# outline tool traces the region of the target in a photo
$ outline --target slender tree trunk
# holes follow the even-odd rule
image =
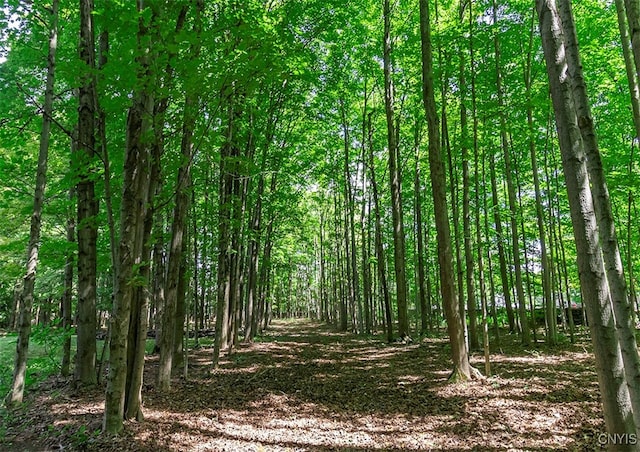
[[[579,273],[586,307],[589,312],[590,326],[598,376],[604,408],[605,423],[609,434],[637,434],[632,402],[627,384],[620,345],[614,322],[614,316],[610,297],[617,295],[609,291],[609,285],[614,281],[607,281],[607,275],[601,252],[602,244],[598,237],[598,223],[594,209],[594,200],[591,187],[600,181],[590,181],[587,165],[587,154],[583,140],[587,131],[581,129],[590,118],[580,106],[583,83],[575,43],[575,31],[568,2],[560,0],[557,8],[555,0],[536,0],[544,51],[559,137],[566,183],[577,250]],[[629,445],[615,450],[635,450],[635,445]]]
[[[629,283],[629,303],[631,307],[632,321],[632,325],[636,325],[636,310],[634,305],[636,297],[635,285],[634,281],[635,277],[633,267],[633,254],[634,243],[632,240],[632,210],[634,197],[632,189],[630,188],[628,193],[627,210],[627,263]],[[630,181],[633,175],[634,157],[634,151],[635,147],[632,143],[629,161],[629,165],[628,176]],[[633,185],[629,184],[630,187]]]
[[[496,86],[498,101],[501,143],[505,164],[505,172],[510,213],[512,248],[514,267],[516,295],[517,297],[523,346],[530,344],[530,329],[528,323],[526,312],[526,305],[523,287],[520,251],[520,247],[517,230],[517,207],[515,189],[513,181],[511,158],[511,151],[509,147],[507,136],[507,121],[503,96],[501,69],[501,57],[499,36],[497,32],[494,35],[495,60],[496,70]],[[498,20],[497,11],[497,1],[493,0],[493,21],[496,25]]]
[[[455,285],[453,279],[453,258],[451,248],[451,239],[446,200],[446,185],[444,164],[441,153],[438,122],[435,104],[435,96],[433,80],[431,33],[429,18],[429,8],[427,0],[420,0],[420,22],[422,50],[422,67],[423,99],[428,125],[429,149],[429,159],[436,225],[441,286],[441,293],[448,326],[449,337],[451,345],[454,369],[450,379],[455,380],[466,380],[475,376],[470,365],[467,345],[464,338],[464,324],[460,314]]]
[[[97,225],[96,218],[98,207],[91,167],[97,154],[96,150],[95,125],[96,113],[95,44],[93,21],[93,0],[80,0],[80,40],[79,47],[80,59],[85,66],[79,93],[78,124],[78,148],[76,155],[79,164],[78,169],[77,200],[78,222],[77,226],[78,244],[78,312],[77,335],[77,351],[75,371],[75,383],[82,385],[92,385],[97,383],[96,367],[96,319]]]
[[[264,243],[262,255],[260,262],[257,296],[258,309],[257,320],[257,331],[262,332],[267,328],[269,320],[268,310],[269,306],[268,300],[270,288],[271,251],[273,244],[272,240],[274,224],[274,219],[272,216],[267,224],[264,236]],[[277,172],[271,176],[269,187],[269,193],[274,194],[277,186]]]
[[[176,307],[174,329],[173,355],[172,366],[172,370],[180,370],[184,365],[184,354],[185,356],[184,341],[185,323],[188,319],[188,315],[189,283],[187,274],[188,270],[187,258],[189,251],[190,238],[188,233],[188,229],[185,224],[185,236],[183,240],[182,258],[179,273],[177,292]]]
[[[465,58],[461,50],[460,67],[461,101],[460,111],[461,133],[461,143],[463,174],[463,236],[464,244],[466,285],[467,295],[467,311],[469,319],[469,327],[468,336],[470,349],[475,350],[479,349],[475,291],[474,272],[474,266],[475,262],[472,247],[470,194],[470,165],[467,109],[465,103],[467,99],[467,86],[465,74]],[[469,46],[470,54],[473,54],[473,2],[469,0]],[[460,21],[464,23],[464,7],[460,6]]]
[[[449,185],[451,200],[451,217],[454,219],[453,224],[453,232],[454,264],[457,286],[458,301],[460,314],[463,319],[465,341],[467,334],[465,315],[466,308],[464,297],[464,281],[465,281],[461,246],[459,217],[459,193],[457,173],[454,169],[456,166],[457,161],[455,161],[449,137],[448,118],[446,107],[446,101],[443,101],[441,110],[442,126],[441,128],[442,132],[441,141],[443,147],[446,147],[446,152],[448,163],[448,170],[450,182]],[[446,99],[445,90],[443,82],[442,98]]]
[[[218,248],[218,293],[213,362],[213,367],[217,366],[221,350],[228,348],[233,339],[230,335],[235,306],[232,301],[235,294],[235,262],[237,251],[234,247],[232,224],[235,203],[234,188],[237,184],[236,164],[232,161],[238,158],[239,152],[236,142],[236,122],[240,116],[239,101],[233,87],[228,87],[231,92],[227,93],[228,111],[226,140],[221,149],[219,203]]]
[[[405,238],[403,222],[402,203],[401,174],[399,157],[399,147],[396,134],[394,104],[394,88],[392,79],[391,44],[391,17],[390,0],[384,0],[384,50],[383,54],[384,66],[385,106],[389,160],[389,171],[391,187],[392,218],[393,224],[394,252],[394,263],[396,279],[396,292],[398,312],[398,330],[400,338],[409,337],[409,331],[407,311],[407,293],[405,247]]]
[[[373,131],[371,121],[372,113],[369,113],[367,121],[369,154],[369,169],[375,216],[375,244],[378,276],[382,293],[387,337],[389,343],[393,342],[393,327],[391,307],[387,277],[385,267],[385,258],[382,240],[382,224],[377,182],[375,172],[375,162],[373,152]]]
[[[46,178],[51,125],[53,107],[57,41],[58,35],[58,22],[59,0],[53,0],[51,11],[51,20],[49,34],[48,51],[42,126],[40,134],[39,152],[35,186],[33,212],[31,217],[26,269],[20,301],[20,312],[18,326],[18,335],[11,388],[5,399],[6,407],[12,407],[21,404],[23,399],[29,343],[29,338],[31,330],[31,319],[34,294],[35,281],[40,242],[42,214],[46,184]]]
[[[547,251],[547,242],[544,222],[543,203],[540,186],[539,172],[536,153],[531,86],[532,81],[531,76],[531,62],[533,51],[533,43],[535,10],[533,11],[529,38],[529,45],[527,55],[524,78],[525,82],[527,102],[527,112],[528,140],[534,185],[537,226],[538,226],[538,238],[540,245],[540,250],[542,273],[543,302],[545,307],[546,324],[550,327],[547,336],[547,342],[552,343],[557,333],[554,300],[551,293],[551,285],[550,264]],[[534,339],[535,341],[535,312],[533,306],[531,314],[533,319]]]
[[[475,227],[477,250],[478,276],[479,286],[479,293],[481,302],[482,334],[483,351],[485,360],[485,376],[491,376],[490,350],[488,327],[488,308],[484,261],[484,239],[482,231],[480,218],[481,212],[480,191],[480,163],[481,153],[478,141],[478,129],[479,125],[477,107],[476,80],[476,72],[472,70],[471,75],[472,129],[472,137],[474,161],[474,177]],[[472,4],[470,4],[469,24],[470,30],[470,63],[472,68],[476,66],[475,57],[475,51],[473,37],[473,23]],[[487,197],[483,192],[483,199]],[[482,175],[484,177],[484,166]],[[484,214],[486,218],[486,208]],[[482,182],[484,187],[484,179]]]
[[[129,415],[133,410],[126,410],[125,401],[131,394],[128,364],[130,352],[129,347],[139,348],[140,344],[129,344],[129,335],[132,311],[134,315],[139,312],[135,304],[136,292],[138,288],[134,282],[139,281],[144,277],[140,272],[144,270],[144,246],[147,241],[146,226],[150,198],[152,157],[150,151],[153,143],[146,142],[152,131],[153,120],[149,113],[154,111],[154,98],[151,92],[153,75],[150,65],[150,55],[151,35],[148,24],[140,18],[137,40],[140,67],[138,77],[142,85],[133,95],[132,105],[129,109],[127,120],[125,156],[120,224],[118,275],[117,285],[114,289],[114,305],[111,320],[111,337],[109,351],[109,371],[107,383],[103,430],[107,433],[116,434],[122,431],[125,414]],[[150,25],[154,25],[158,14],[158,10],[153,10]],[[135,415],[141,418],[141,410],[137,408]],[[143,5],[139,3],[137,8],[142,9]]]
[[[631,41],[632,52],[633,52],[636,74],[636,79],[640,82],[640,2],[637,0],[624,0],[627,18],[629,26],[629,33]]]
[[[420,128],[416,123],[414,140],[415,158],[414,198],[415,221],[416,227],[417,281],[418,297],[418,301],[420,308],[420,334],[425,336],[430,329],[429,325],[427,299],[427,294],[425,285],[426,281],[425,261],[425,250],[422,211],[422,197],[421,182],[420,159]]]
[[[492,151],[489,159],[490,169],[489,167],[492,193],[492,207],[494,219],[498,252],[500,277],[501,281],[504,300],[509,326],[509,332],[513,334],[516,330],[516,326],[512,303],[511,288],[509,281],[507,269],[507,259],[504,247],[504,235],[502,221],[502,216],[500,212],[500,205],[498,200],[498,196],[496,174],[495,156]]]
[[[72,308],[74,269],[73,271],[74,261],[74,253],[69,249],[66,253],[64,273],[64,291],[62,297],[62,320],[65,333],[65,337],[63,345],[63,356],[61,366],[61,375],[67,377],[70,373],[71,353],[72,317]],[[74,216],[70,211],[67,220],[67,241],[70,246],[75,240],[75,220]],[[75,188],[69,188],[69,200],[73,201],[75,194]],[[72,155],[75,151],[75,140],[72,140]]]
[[[109,244],[111,249],[112,279],[114,288],[117,280],[117,266],[118,258],[117,253],[118,249],[116,225],[113,209],[113,198],[111,182],[111,164],[107,145],[106,126],[106,113],[100,103],[100,99],[97,92],[97,83],[93,86],[96,91],[94,95],[97,115],[96,127],[98,142],[98,151],[102,160],[104,172],[104,196],[109,236]],[[106,22],[98,37],[98,47],[99,51],[97,68],[99,76],[108,62],[109,46],[109,31]],[[109,0],[103,0],[103,17],[109,17]],[[98,384],[100,381],[100,376],[98,373]]]
[[[256,196],[256,200],[253,211],[250,229],[249,260],[248,270],[247,293],[247,299],[245,317],[245,322],[244,341],[251,342],[257,333],[257,309],[258,305],[257,298],[259,263],[260,237],[262,225],[262,200],[264,193],[264,175],[267,150],[265,149],[263,160],[261,173],[259,178]]]
[[[172,224],[171,239],[167,264],[166,294],[162,314],[162,332],[159,345],[160,350],[158,380],[158,388],[162,391],[169,391],[174,355],[174,346],[180,342],[176,340],[175,331],[178,327],[176,321],[176,309],[178,297],[184,298],[184,293],[179,292],[179,282],[184,259],[183,253],[188,225],[187,220],[190,205],[191,189],[191,170],[194,153],[193,134],[198,111],[198,96],[191,90],[186,94],[184,108],[181,147],[181,165],[178,170],[176,186],[176,197]],[[199,55],[201,46],[199,38],[202,29],[201,16],[204,6],[203,0],[199,0],[197,4],[196,17],[193,32],[197,39],[190,49],[191,60],[195,60]],[[178,328],[183,328],[181,323]]]

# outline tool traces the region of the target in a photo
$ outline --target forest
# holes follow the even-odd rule
[[[2,0],[0,8],[0,447],[9,450],[640,450],[640,363],[635,332],[639,324],[640,225],[636,198],[640,190],[640,0],[173,0]]]

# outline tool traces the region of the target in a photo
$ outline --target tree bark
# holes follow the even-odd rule
[[[524,76],[527,101],[527,122],[528,140],[534,185],[536,213],[536,217],[538,230],[538,239],[540,243],[540,250],[542,273],[543,303],[544,301],[546,323],[548,330],[547,337],[551,338],[556,336],[557,332],[556,323],[555,306],[551,291],[551,272],[549,259],[547,249],[547,240],[544,222],[543,202],[541,193],[539,173],[536,152],[533,115],[533,103],[531,89],[531,63],[533,51],[533,35],[535,10],[532,15],[531,28]],[[534,321],[534,341],[535,339],[535,313],[533,309],[531,314]]]
[[[424,232],[422,214],[422,199],[420,161],[420,136],[418,124],[416,124],[416,128],[414,140],[415,158],[414,198],[415,221],[416,227],[417,280],[418,300],[420,311],[420,334],[425,335],[430,331],[428,314],[427,297],[428,296],[425,285],[426,281]]]
[[[614,322],[614,315],[610,297],[616,295],[609,291],[609,286],[613,281],[608,282],[598,232],[598,222],[591,185],[597,185],[599,181],[590,181],[584,139],[585,131],[580,129],[589,118],[576,102],[576,95],[581,98],[583,85],[575,39],[575,28],[573,24],[569,3],[560,0],[557,7],[555,0],[536,0],[539,22],[561,149],[563,165],[577,250],[578,266],[584,301],[589,314],[590,328],[603,404],[605,421],[609,434],[637,434],[632,403],[627,384],[621,350]],[[635,446],[628,445],[615,450],[635,450]]]
[[[385,267],[385,258],[382,240],[382,224],[377,182],[375,172],[375,163],[373,151],[373,131],[371,123],[371,119],[372,113],[369,113],[367,126],[368,130],[369,158],[369,169],[373,199],[373,204],[375,216],[375,245],[378,277],[380,282],[380,289],[382,293],[384,311],[387,337],[389,343],[393,342],[393,327],[391,307],[387,277]]]
[[[396,133],[394,105],[394,88],[392,79],[391,44],[391,17],[390,0],[385,0],[384,5],[384,49],[383,47],[385,98],[385,108],[387,127],[387,136],[389,160],[389,173],[390,177],[394,249],[394,263],[396,279],[396,292],[398,312],[398,331],[400,338],[404,339],[409,336],[409,329],[407,311],[407,292],[405,246],[405,236],[403,223],[401,173],[399,158],[399,146]]]
[[[67,377],[70,373],[71,353],[72,317],[73,280],[74,272],[73,268],[74,262],[74,252],[70,249],[66,252],[64,274],[64,291],[62,297],[62,324],[64,329],[65,335],[63,346],[63,355],[61,365],[61,375]],[[67,220],[67,242],[70,247],[75,240],[75,220],[74,216],[70,211]],[[75,188],[69,188],[69,200],[73,201],[75,194]],[[72,140],[72,155],[75,151],[75,140]]]
[[[495,63],[496,71],[496,88],[498,100],[498,112],[500,123],[500,129],[501,143],[505,164],[505,172],[507,187],[510,216],[513,260],[514,264],[515,282],[516,293],[518,304],[522,342],[524,346],[530,344],[530,330],[526,313],[526,304],[524,295],[521,264],[520,247],[517,230],[517,207],[515,189],[513,181],[511,158],[511,151],[509,148],[507,137],[507,122],[502,84],[501,65],[500,58],[501,56],[499,36],[497,32],[494,35]],[[493,18],[494,26],[496,26],[498,18],[497,13],[497,1],[493,0]]]
[[[13,407],[22,403],[25,383],[31,321],[35,282],[39,251],[43,208],[46,183],[48,156],[54,96],[54,88],[58,31],[58,22],[59,0],[53,0],[51,11],[51,21],[49,33],[47,63],[47,72],[45,84],[45,93],[42,126],[40,133],[40,139],[33,210],[30,223],[30,232],[27,253],[27,261],[20,304],[20,310],[18,326],[18,335],[11,388],[5,399],[6,407]]]
[[[467,312],[469,319],[468,339],[470,349],[475,350],[479,349],[479,345],[477,321],[474,270],[475,263],[472,248],[470,193],[470,165],[467,109],[465,104],[467,100],[467,86],[465,72],[465,57],[461,50],[460,65],[460,79],[461,91],[460,113],[461,135],[461,148],[463,172],[463,235],[465,262],[465,269],[467,300]],[[468,5],[469,11],[469,48],[471,55],[473,52],[473,2],[469,1]],[[463,1],[460,8],[460,21],[464,24],[464,12]]]
[[[566,54],[572,88],[572,95],[584,148],[586,153],[587,168],[595,212],[607,281],[616,321],[616,331],[619,342],[637,430],[640,434],[640,363],[631,312],[632,307],[628,300],[624,269],[619,249],[610,197],[605,177],[587,92],[578,47],[577,35],[570,0],[558,0],[558,9],[564,30]]]
[[[464,325],[460,314],[455,285],[453,278],[453,262],[450,231],[446,200],[446,185],[444,164],[441,153],[438,120],[435,105],[435,96],[433,78],[431,31],[429,19],[429,8],[427,0],[420,0],[420,19],[422,62],[423,101],[428,124],[429,150],[429,159],[436,225],[438,248],[438,258],[440,270],[441,291],[451,346],[454,368],[451,378],[455,380],[467,380],[473,377],[469,360],[468,351],[464,336]]]
[[[128,112],[126,131],[125,160],[124,164],[118,259],[118,278],[114,293],[114,304],[111,320],[111,337],[109,349],[109,366],[103,423],[103,432],[116,434],[122,431],[125,414],[130,415],[133,409],[126,409],[125,402],[132,392],[128,362],[131,354],[130,347],[137,349],[141,344],[129,344],[132,310],[135,320],[139,309],[135,304],[136,291],[144,281],[143,269],[147,229],[145,224],[149,210],[152,162],[151,145],[147,140],[152,130],[153,122],[150,112],[154,112],[154,97],[150,91],[153,84],[153,73],[150,66],[150,57],[151,35],[149,27],[154,25],[158,14],[157,10],[153,8],[150,26],[140,17],[137,39],[140,69],[138,75],[141,86],[133,95],[132,104]],[[140,12],[144,7],[140,0],[137,4]],[[141,410],[137,408],[135,415],[141,417]],[[133,388],[136,393],[140,390]]]
[[[191,170],[194,153],[193,134],[197,116],[199,99],[193,88],[187,88],[184,105],[181,148],[181,164],[178,170],[177,177],[171,236],[167,266],[165,297],[162,314],[162,334],[159,344],[160,354],[159,358],[158,387],[161,392],[170,390],[174,355],[174,349],[177,344],[175,333],[177,329],[177,301],[180,296],[184,300],[184,293],[179,292],[179,283],[184,260],[183,251],[185,247],[188,224],[187,217],[190,208],[191,190]],[[199,57],[201,45],[200,40],[202,25],[202,20],[201,16],[204,8],[203,0],[198,0],[196,4],[196,14],[193,32],[196,38],[189,51],[192,61]],[[180,332],[184,325],[179,324]]]
[[[80,34],[79,49],[80,59],[85,65],[79,92],[78,125],[78,140],[76,158],[78,163],[77,206],[78,217],[77,228],[78,256],[77,260],[78,270],[78,310],[77,333],[77,351],[75,371],[75,383],[81,385],[93,385],[97,383],[96,366],[96,305],[97,287],[96,283],[97,263],[97,227],[96,216],[98,212],[98,202],[95,196],[95,185],[91,169],[96,156],[95,122],[96,114],[95,44],[93,21],[93,0],[80,0]]]
[[[230,335],[234,311],[233,297],[235,296],[235,287],[234,276],[237,251],[233,247],[232,232],[232,221],[234,213],[234,188],[237,182],[236,165],[233,160],[238,158],[239,152],[236,142],[236,125],[240,112],[236,93],[230,92],[226,97],[228,114],[227,121],[226,141],[221,148],[220,167],[219,209],[218,242],[218,292],[216,323],[216,332],[213,356],[213,367],[217,366],[221,351],[228,348],[233,339]],[[227,88],[233,91],[234,87]]]

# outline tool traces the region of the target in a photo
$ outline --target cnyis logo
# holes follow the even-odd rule
[[[638,436],[634,433],[623,433],[621,434],[617,433],[613,434],[603,433],[598,436],[597,441],[601,446],[616,445],[638,445]]]

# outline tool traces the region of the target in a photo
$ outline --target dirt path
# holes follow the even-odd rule
[[[450,365],[447,341],[431,339],[412,345],[388,345],[380,340],[333,333],[326,327],[306,321],[278,321],[260,342],[241,346],[235,354],[222,360],[220,368],[211,372],[208,366],[212,350],[204,347],[192,356],[189,380],[176,379],[171,392],[163,395],[154,390],[155,359],[149,359],[144,395],[146,420],[142,423],[128,422],[124,436],[109,439],[98,435],[103,405],[101,389],[76,395],[62,382],[51,382],[29,397],[31,401],[25,415],[12,418],[7,441],[0,449],[27,450],[62,447],[66,450],[133,451],[209,451],[404,450],[408,451],[447,450],[596,450],[598,436],[604,429],[599,407],[597,385],[590,355],[580,345],[551,353],[539,351],[492,355],[495,377],[484,381],[449,386],[446,382]],[[474,358],[474,363],[481,369],[482,363]]]

